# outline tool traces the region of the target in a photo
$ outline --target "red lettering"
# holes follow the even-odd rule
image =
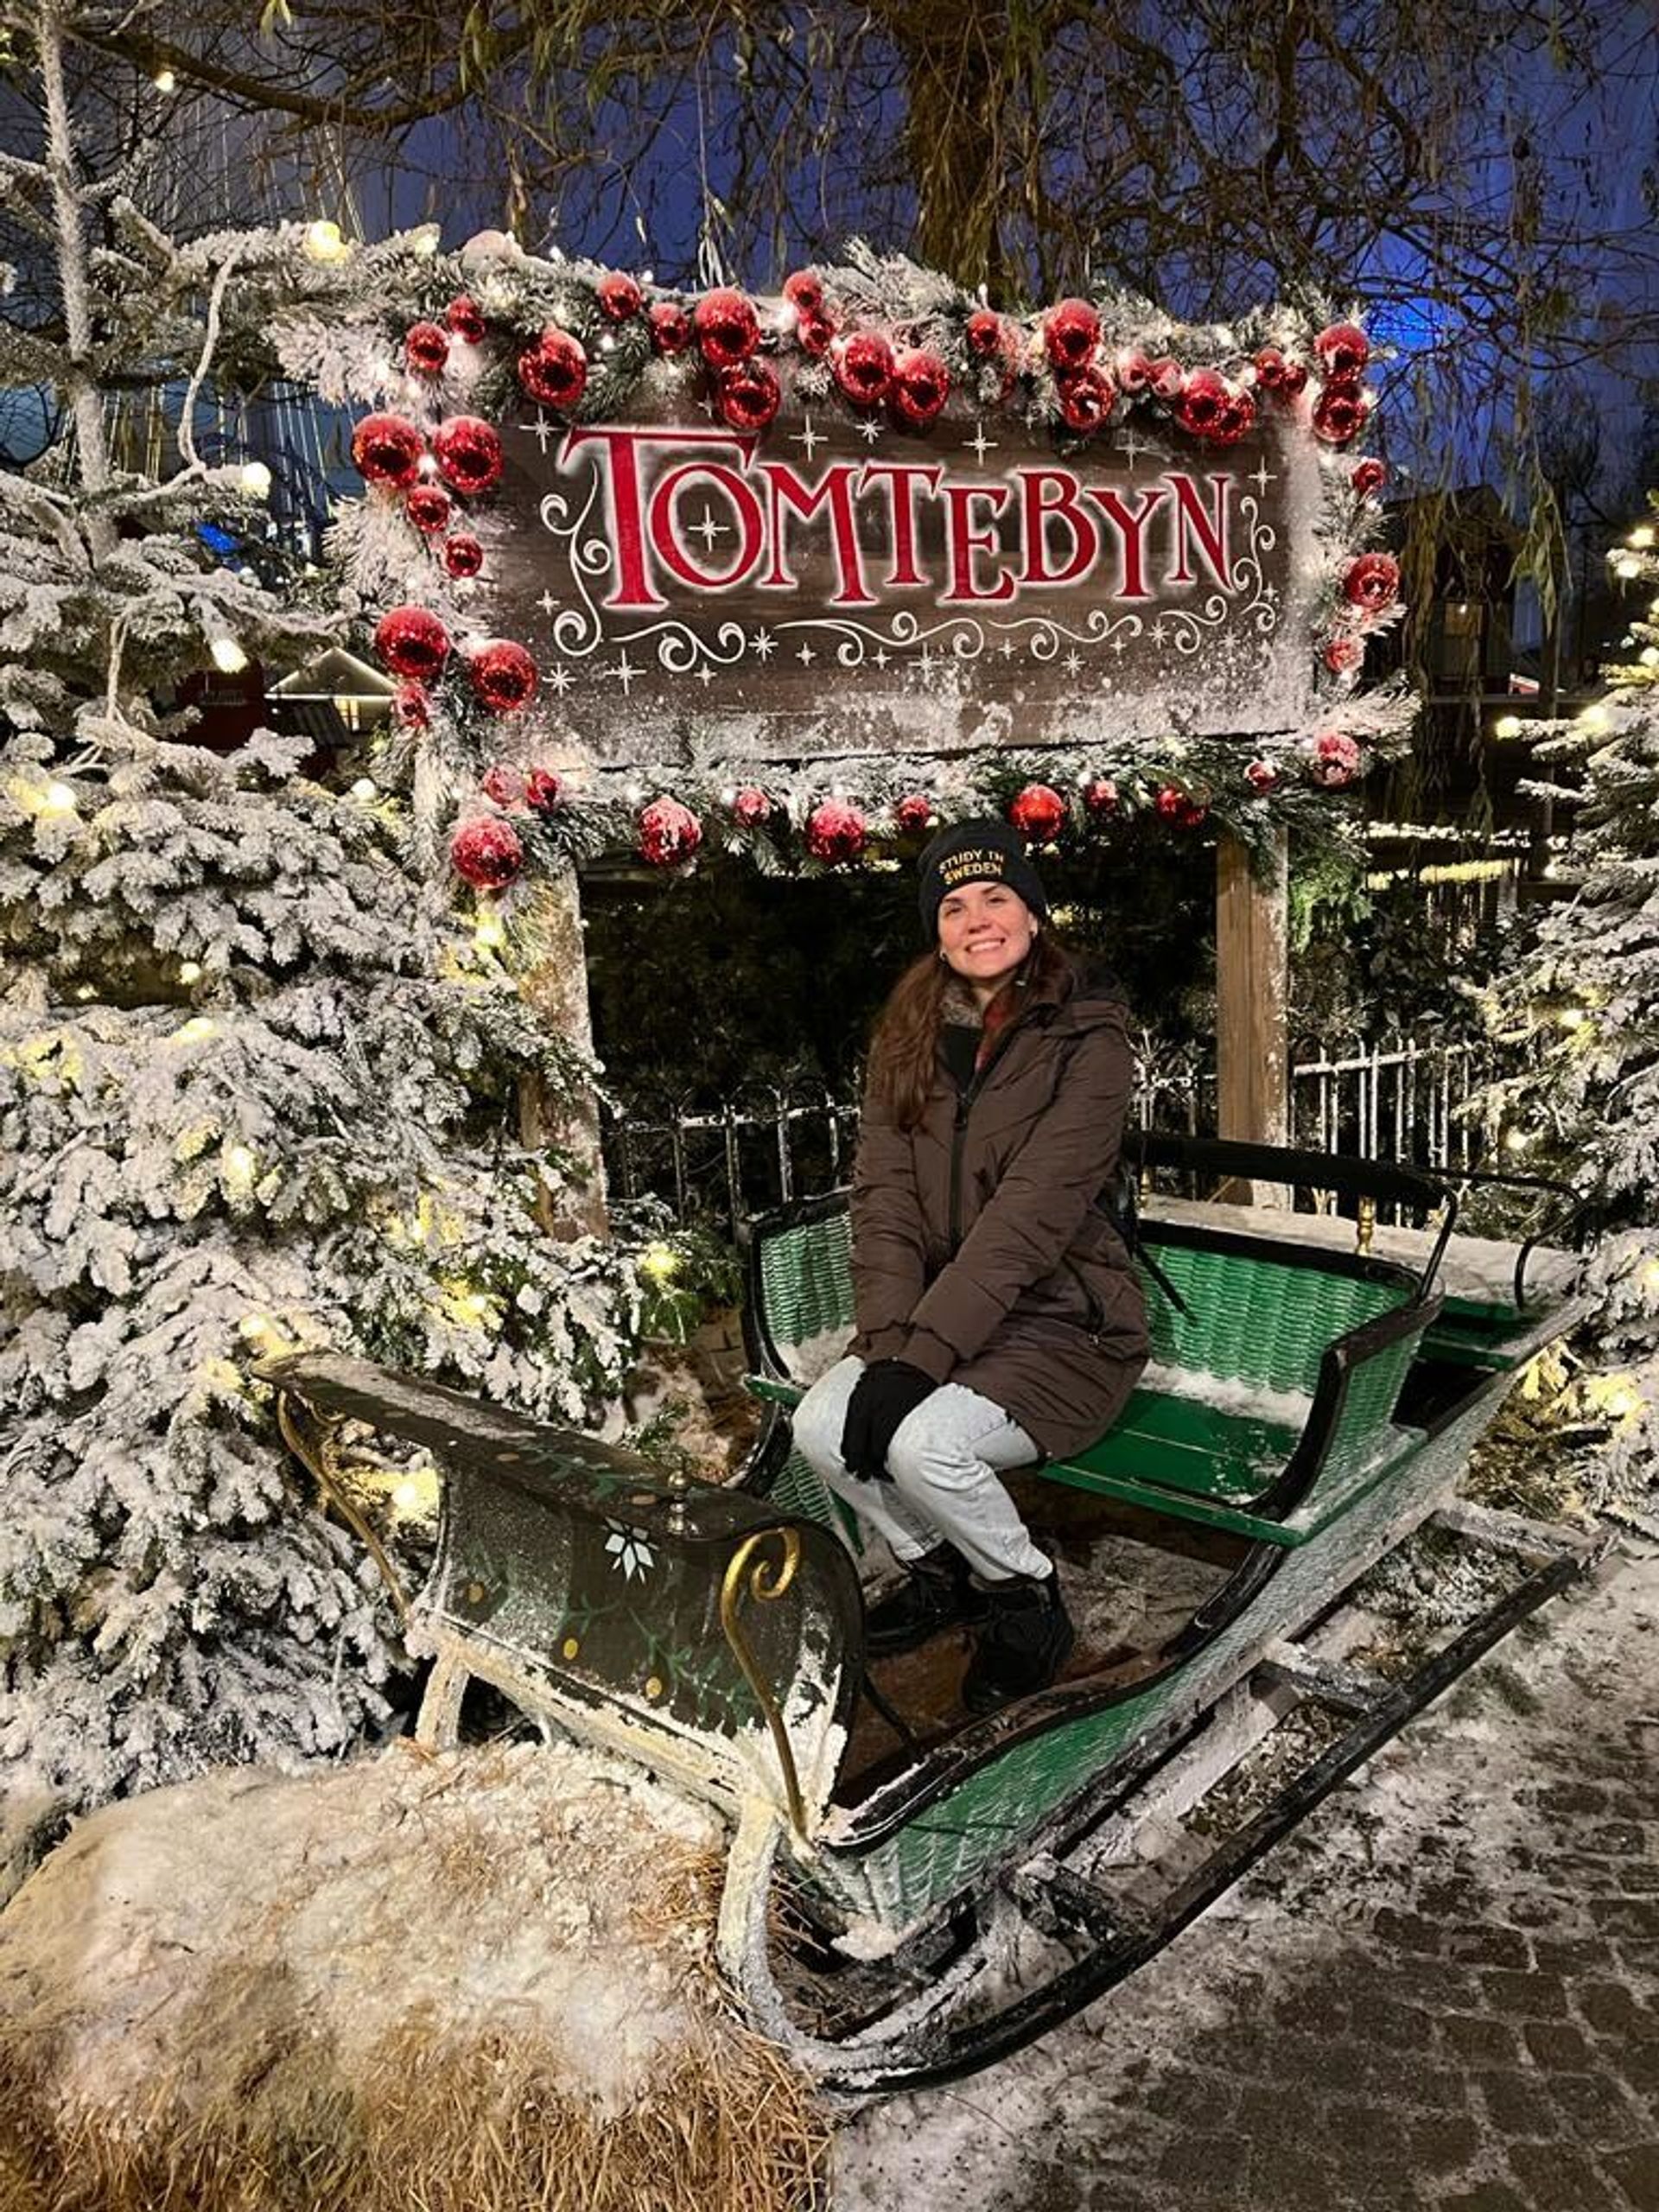
[[[1141,493],[1139,507],[1132,512],[1117,489],[1089,486],[1088,496],[1096,502],[1119,532],[1122,552],[1122,575],[1116,597],[1136,601],[1152,596],[1145,575],[1145,530],[1151,515],[1168,495],[1167,486],[1160,486]]]
[[[999,570],[990,588],[982,590],[976,585],[973,558],[976,553],[995,553],[1002,550],[995,525],[984,531],[974,530],[973,502],[990,500],[994,517],[1011,498],[1013,486],[1006,481],[992,485],[947,483],[943,486],[947,502],[947,532],[952,587],[944,601],[1004,601],[1014,596],[1017,581],[1007,570]]]
[[[657,608],[666,603],[652,579],[646,551],[645,516],[641,493],[639,449],[707,445],[736,453],[747,467],[758,440],[713,430],[663,429],[651,429],[594,425],[571,428],[559,453],[560,468],[568,468],[573,454],[588,442],[601,446],[607,465],[601,469],[609,523],[608,537],[617,557],[617,585],[604,604],[609,609]]]
[[[871,461],[866,464],[860,491],[871,482],[887,483],[893,555],[892,569],[885,582],[891,588],[925,587],[932,580],[918,568],[916,550],[915,487],[919,481],[936,493],[943,472],[941,466]]]
[[[765,543],[765,525],[760,500],[751,486],[738,473],[722,463],[694,460],[666,472],[652,493],[648,518],[650,542],[662,564],[683,582],[699,590],[725,589],[744,579],[760,559]],[[679,534],[675,504],[682,486],[697,478],[704,479],[727,495],[737,517],[741,532],[741,544],[733,565],[718,574],[695,566]],[[728,525],[716,524],[705,503],[704,543],[711,552],[717,536],[725,534]]]
[[[798,580],[786,565],[785,506],[804,519],[810,519],[828,501],[839,587],[829,603],[838,606],[874,603],[875,594],[866,587],[852,503],[851,483],[859,464],[843,461],[829,467],[816,486],[806,486],[788,462],[762,462],[758,472],[767,480],[770,491],[771,564],[761,582],[764,588],[785,589],[795,588]]]
[[[1176,565],[1168,572],[1170,583],[1187,583],[1197,580],[1189,562],[1189,531],[1196,538],[1204,565],[1213,580],[1229,592],[1233,589],[1228,542],[1230,511],[1229,493],[1233,479],[1224,474],[1211,476],[1215,510],[1213,518],[1205,514],[1195,480],[1182,474],[1171,471],[1167,479],[1175,493],[1177,522],[1174,535]]]
[[[1091,518],[1077,504],[1081,484],[1070,472],[1056,467],[1019,470],[1024,507],[1025,566],[1019,581],[1023,584],[1061,584],[1071,582],[1091,569],[1099,552],[1099,533]],[[1070,533],[1071,551],[1063,567],[1048,566],[1048,525],[1051,521],[1060,521]],[[1052,488],[1058,495],[1051,499],[1045,495]]]

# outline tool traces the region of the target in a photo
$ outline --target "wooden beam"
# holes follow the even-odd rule
[[[570,1161],[574,1179],[556,1197],[546,1193],[538,1210],[550,1233],[568,1241],[585,1233],[607,1236],[609,1227],[596,1096],[585,1090],[569,1107],[562,1109],[541,1081],[531,1079],[519,1085],[520,1140],[531,1150],[557,1149]],[[519,981],[523,997],[551,1032],[579,1052],[592,1058],[593,1042],[579,884],[574,868],[567,868],[539,889],[532,926],[542,956]]]
[[[1289,1140],[1287,1006],[1287,845],[1284,831],[1276,833],[1265,864],[1253,871],[1249,852],[1238,840],[1224,833],[1217,850],[1217,1027],[1218,1135],[1232,1141],[1284,1144]]]

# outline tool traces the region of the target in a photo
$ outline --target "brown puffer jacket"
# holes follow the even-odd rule
[[[865,1099],[852,1196],[857,1355],[866,1359],[902,1358],[936,1379],[964,1384],[1005,1408],[1051,1458],[1092,1443],[1121,1412],[1148,1352],[1143,1301],[1124,1240],[1096,1203],[1116,1163],[1133,1076],[1123,1006],[1114,992],[1066,978],[1052,997],[1033,999],[998,1035],[992,1058],[964,1091],[948,1071],[943,1049],[921,1122],[912,1132],[899,1128],[872,1095]]]

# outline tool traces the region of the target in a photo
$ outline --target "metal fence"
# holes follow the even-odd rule
[[[802,1077],[779,1084],[756,1084],[712,1109],[664,1090],[636,1093],[606,1116],[602,1138],[610,1189],[618,1200],[658,1198],[681,1222],[701,1221],[722,1230],[770,1207],[836,1187],[849,1176],[857,1121],[856,1086],[842,1092]],[[1394,1160],[1425,1167],[1467,1168],[1478,1163],[1482,1133],[1462,1109],[1494,1071],[1487,1048],[1466,1042],[1427,1045],[1396,1041],[1342,1051],[1311,1045],[1290,1070],[1291,1142],[1302,1148]],[[1216,1130],[1216,1073],[1192,1046],[1174,1046],[1144,1030],[1135,1038],[1137,1073],[1134,1112],[1138,1126],[1204,1135]]]

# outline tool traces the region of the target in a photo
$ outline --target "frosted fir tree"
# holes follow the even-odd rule
[[[340,255],[335,235],[296,226],[174,244],[123,197],[121,172],[93,178],[76,149],[60,9],[48,0],[13,52],[43,94],[39,156],[0,162],[0,192],[50,311],[0,331],[4,382],[49,390],[65,431],[38,465],[0,476],[0,1789],[14,1805],[84,1804],[227,1761],[338,1751],[373,1720],[397,1654],[388,1606],[354,1544],[300,1495],[253,1364],[281,1349],[329,1344],[476,1388],[542,1416],[587,1421],[617,1386],[637,1314],[635,1278],[614,1249],[589,1236],[549,1236],[544,1217],[564,1211],[557,1160],[518,1143],[518,1096],[529,1083],[557,1105],[589,1071],[536,1022],[495,956],[408,873],[391,806],[303,779],[304,741],[263,733],[226,756],[191,741],[191,715],[156,704],[192,666],[313,653],[332,626],[268,546],[256,474],[201,460],[194,435],[198,398],[219,379],[272,373],[265,334],[284,303],[335,304],[404,285],[430,234]],[[160,386],[176,395],[177,464],[162,481],[123,474],[111,461],[111,410]]]
[[[1517,1053],[1522,1071],[1491,1087],[1481,1105],[1526,1170],[1558,1174],[1589,1193],[1602,1236],[1590,1277],[1597,1306],[1582,1338],[1583,1363],[1561,1374],[1562,1411],[1598,1440],[1589,1484],[1592,1503],[1653,1522],[1659,1471],[1659,1246],[1653,1229],[1659,1193],[1659,595],[1630,627],[1628,662],[1606,670],[1611,689],[1569,724],[1549,725],[1537,749],[1541,760],[1582,762],[1582,787],[1532,786],[1577,807],[1580,828],[1571,851],[1576,895],[1544,914],[1529,957],[1490,995],[1492,1024]],[[1655,524],[1643,524],[1611,558],[1620,581],[1659,594]]]

